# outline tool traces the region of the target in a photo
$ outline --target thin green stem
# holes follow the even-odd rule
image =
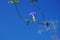
[[[20,13],[16,4],[14,4],[18,15],[21,19],[26,20],[26,19],[22,17]]]

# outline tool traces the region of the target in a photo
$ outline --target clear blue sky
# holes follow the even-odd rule
[[[16,10],[13,4],[8,4],[8,1],[10,0],[0,0],[0,40],[51,40],[50,37],[53,33],[51,32],[42,32],[44,33],[40,35],[35,32],[38,30],[41,25],[36,25],[32,23],[28,26],[27,27],[26,22],[18,17]],[[29,13],[35,11],[36,11],[36,17],[38,21],[42,22],[41,21],[43,20],[41,16],[41,14],[40,16],[38,10],[33,7],[34,3],[35,4],[38,6],[40,6],[43,11],[44,14],[46,18],[46,20],[58,20],[57,33],[57,34],[60,38],[60,0],[38,0],[40,1],[36,3],[38,4],[35,3],[34,2],[32,6],[31,4],[30,6],[29,0],[20,0],[21,2],[22,3],[18,4],[19,10],[22,16],[26,18],[30,18]],[[39,19],[40,20],[38,20],[38,19]],[[39,27],[38,28],[38,26],[39,26]]]

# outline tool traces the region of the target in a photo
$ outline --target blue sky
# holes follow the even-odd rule
[[[38,33],[36,33],[39,29],[41,29],[40,27],[42,26],[43,27],[43,25],[36,25],[37,24],[31,23],[29,26],[27,26],[25,21],[19,18],[14,5],[13,4],[8,4],[8,2],[9,0],[0,0],[0,40],[51,40],[51,36],[53,33],[52,30],[48,32],[45,31],[40,35]],[[39,2],[36,3],[36,2],[31,5],[30,5],[29,0],[20,0],[20,4],[18,4],[18,7],[21,14],[21,15],[26,18],[32,18],[29,15],[30,12],[36,12],[36,18],[38,21],[40,21],[40,22],[44,20],[43,20],[41,15],[39,15],[38,9],[34,7],[33,7],[33,5],[36,5],[38,6],[41,7],[42,10],[43,10],[44,16],[45,16],[46,20],[50,21],[50,20],[58,20],[58,24],[57,24],[57,31],[56,34],[60,37],[60,27],[59,26],[60,25],[60,21],[59,20],[60,20],[60,14],[59,14],[60,13],[60,0],[39,0]],[[43,28],[42,29],[43,29]]]

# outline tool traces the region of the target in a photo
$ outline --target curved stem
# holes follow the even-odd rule
[[[21,19],[26,20],[26,19],[22,17],[20,13],[16,4],[14,4],[18,15]]]

